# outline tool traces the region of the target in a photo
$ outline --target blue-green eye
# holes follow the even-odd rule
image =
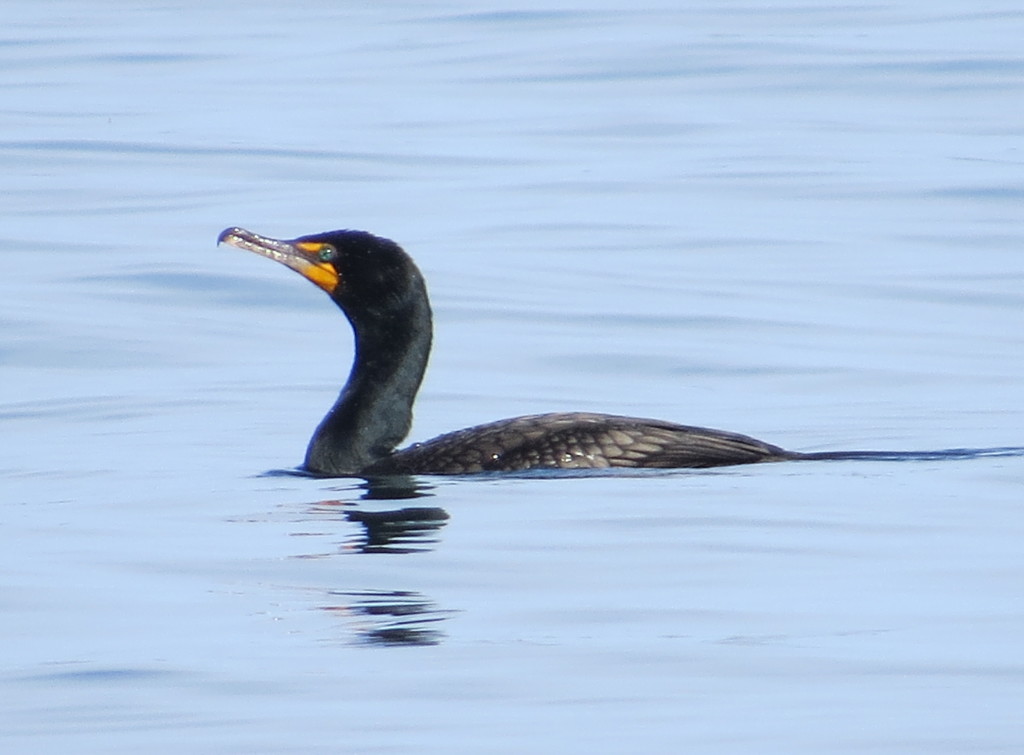
[[[337,257],[337,252],[335,248],[326,244],[318,253],[318,258],[321,262],[328,263],[333,261]]]

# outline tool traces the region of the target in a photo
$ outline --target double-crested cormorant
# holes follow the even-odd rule
[[[432,339],[431,311],[423,277],[411,258],[394,242],[362,231],[338,230],[287,240],[268,239],[238,227],[222,231],[218,241],[282,262],[324,290],[346,315],[355,333],[355,363],[338,399],[316,430],[306,452],[304,470],[319,476],[369,476],[393,474],[458,474],[543,468],[581,469],[602,468],[696,468],[795,459],[803,456],[743,435],[655,420],[591,413],[559,413],[516,417],[453,432],[395,451],[410,429],[413,403],[427,365]]]

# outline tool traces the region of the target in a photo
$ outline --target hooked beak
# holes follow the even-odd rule
[[[277,261],[296,271],[330,295],[334,293],[340,281],[340,276],[333,264],[320,260],[319,253],[328,245],[324,243],[299,240],[281,240],[264,237],[242,228],[232,227],[221,232],[218,237],[218,244],[224,243],[237,248],[253,252]]]

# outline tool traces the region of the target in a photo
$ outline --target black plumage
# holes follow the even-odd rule
[[[655,420],[591,413],[552,413],[511,418],[451,432],[422,443],[414,444],[379,460],[364,471],[373,473],[454,474],[494,471],[517,471],[540,468],[581,469],[628,468],[698,468],[786,459],[792,457],[784,450],[743,435]]]

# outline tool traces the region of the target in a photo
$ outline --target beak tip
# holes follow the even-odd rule
[[[220,232],[217,238],[217,244],[219,245],[223,243],[229,242],[230,238],[238,236],[240,233],[244,233],[244,230],[238,227],[229,227]]]

